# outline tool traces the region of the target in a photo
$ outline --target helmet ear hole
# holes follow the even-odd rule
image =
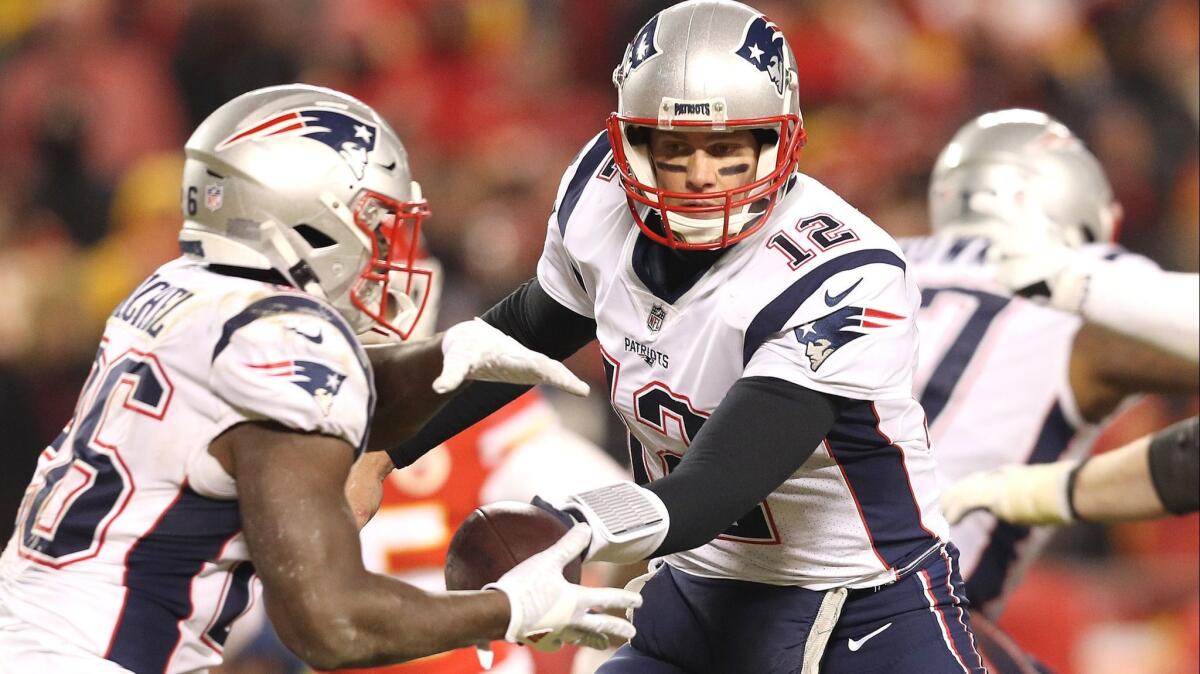
[[[765,145],[774,145],[778,143],[779,139],[779,132],[771,129],[766,129],[756,128],[750,130],[760,148]]]
[[[314,249],[320,249],[336,245],[336,241],[328,235],[314,227],[306,223],[302,223],[293,227],[294,231],[298,234]]]
[[[627,125],[625,129],[625,135],[631,145],[647,145],[650,141],[650,128],[639,125]]]

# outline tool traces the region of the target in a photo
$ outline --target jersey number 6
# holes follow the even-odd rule
[[[18,518],[22,555],[37,562],[57,568],[95,556],[103,543],[109,526],[128,501],[134,488],[128,469],[120,456],[118,441],[127,427],[123,418],[131,413],[162,420],[172,396],[173,388],[155,355],[130,349],[108,363],[102,347],[80,396],[76,417],[49,447],[55,452],[47,466],[39,470],[43,481],[27,494]]]

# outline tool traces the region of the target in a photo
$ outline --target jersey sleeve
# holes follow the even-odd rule
[[[537,266],[537,275],[539,283],[546,293],[562,305],[583,316],[594,318],[593,303],[587,293],[582,277],[568,251],[557,226],[555,219],[552,215],[549,225],[544,250]]]
[[[877,400],[906,398],[912,395],[912,380],[918,345],[915,316],[919,303],[919,291],[906,274],[903,261],[896,255],[882,255],[895,263],[873,262],[843,269],[810,280],[806,288],[803,281],[789,289],[793,296],[789,304],[787,292],[773,304],[783,317],[749,358],[742,376],[762,376],[780,378],[820,392],[861,400]],[[797,288],[801,289],[803,297],[795,297]],[[783,313],[795,305],[793,313]]]
[[[319,433],[341,438],[360,450],[365,443],[373,399],[372,383],[368,364],[361,357],[349,328],[321,314],[331,312],[316,305],[324,311],[285,312],[268,314],[246,312],[230,320],[214,353],[210,376],[211,389],[229,408],[219,422],[225,428],[241,421],[272,421],[298,431]]]
[[[571,255],[566,242],[568,225],[576,211],[576,207],[594,174],[603,167],[605,161],[610,155],[610,147],[606,133],[602,132],[591,139],[577,155],[561,179],[556,198],[554,210],[550,215],[544,249],[537,267],[537,275],[541,285],[551,297],[573,311],[594,319],[593,303],[578,265]]]

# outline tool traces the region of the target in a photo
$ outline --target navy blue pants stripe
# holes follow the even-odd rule
[[[240,530],[240,516],[237,501],[220,501],[203,497],[184,484],[176,499],[163,513],[153,528],[132,546],[127,557],[125,578],[126,600],[105,657],[136,674],[161,674],[166,668],[180,640],[180,622],[192,614],[191,583],[206,562],[215,558],[230,538]]]
[[[601,674],[796,674],[802,666],[804,647],[823,593],[796,588],[692,576],[668,567],[661,569],[643,589],[644,604],[633,616],[638,635],[597,671]],[[956,567],[957,551],[947,543],[944,555],[931,554],[916,572],[888,586],[850,591],[821,661],[821,674],[962,674],[978,674],[984,671],[970,632],[970,619]]]
[[[936,606],[941,607],[936,610],[947,623],[947,636],[954,652],[963,662],[965,671],[983,667],[973,635],[967,626],[968,622],[966,593],[960,576],[955,573],[954,562],[951,556],[942,550],[938,556],[945,566],[945,574],[939,582],[934,582],[928,571],[922,571],[926,580],[930,582],[932,594]]]

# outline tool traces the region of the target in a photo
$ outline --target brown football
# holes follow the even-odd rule
[[[461,525],[450,542],[444,570],[447,590],[476,590],[499,579],[506,572],[529,557],[551,546],[568,531],[567,526],[554,515],[529,503],[513,501],[504,501],[484,505],[476,509]],[[581,574],[581,562],[577,559],[566,566],[563,575],[570,582],[579,583]]]

